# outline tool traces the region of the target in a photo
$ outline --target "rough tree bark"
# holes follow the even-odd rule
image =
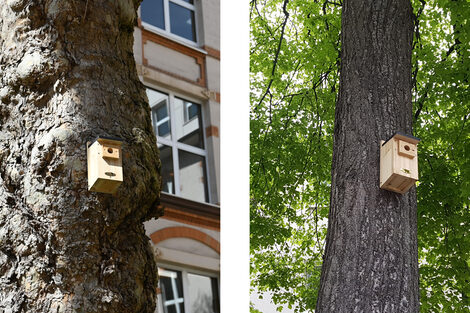
[[[416,197],[415,188],[403,195],[379,189],[379,140],[386,140],[397,131],[412,134],[411,79],[411,56],[413,31],[412,18],[412,8],[409,0],[345,0],[342,15],[342,42],[340,88],[338,100],[336,104],[331,199],[326,247],[316,312],[419,312]]]
[[[132,50],[134,25],[139,0],[8,0],[2,2],[0,9],[0,270],[0,312],[154,312],[157,267],[141,222],[154,216],[160,186],[158,150],[151,126],[149,109],[143,85],[138,81]],[[99,135],[123,138],[123,160],[124,182],[114,196],[87,191],[86,142]]]

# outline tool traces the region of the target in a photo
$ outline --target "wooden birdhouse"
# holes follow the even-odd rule
[[[413,136],[407,135],[401,133],[397,133],[385,142],[381,140],[380,153],[380,188],[403,194],[407,192],[415,183],[418,179],[418,164],[417,145],[420,139]]]
[[[113,194],[123,181],[122,162],[122,152],[121,148],[122,140],[118,138],[102,137],[98,137],[92,142],[87,144],[88,181],[88,190],[98,192]]]

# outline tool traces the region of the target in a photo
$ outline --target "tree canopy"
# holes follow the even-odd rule
[[[271,291],[276,304],[295,308],[297,312],[314,311],[320,274],[329,205],[330,179],[334,110],[338,88],[340,63],[341,1],[277,0],[251,1],[250,12],[250,81],[251,85],[250,210],[251,214],[250,241],[252,286],[261,291]],[[470,307],[470,151],[470,113],[469,72],[470,4],[464,0],[413,0],[415,33],[413,45],[413,89],[414,135],[421,139],[418,150],[420,179],[417,185],[418,205],[418,235],[420,274],[421,307],[423,312],[466,312]]]

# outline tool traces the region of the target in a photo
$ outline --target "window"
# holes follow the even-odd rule
[[[219,301],[218,282],[216,277],[202,273],[195,273],[189,270],[176,270],[159,267],[158,271],[160,278],[160,288],[161,292],[163,309],[165,313],[219,313]]]
[[[185,39],[193,43],[197,41],[196,34],[195,11],[194,0],[144,0],[141,5],[141,18],[144,23],[151,28],[156,28],[165,32],[173,34]]]
[[[163,187],[162,191],[193,200],[201,202],[209,202],[206,165],[207,154],[204,144],[204,136],[203,132],[201,107],[199,104],[177,97],[171,93],[167,94],[151,89],[147,89],[147,93],[151,110],[152,123],[157,139],[158,146],[160,150],[160,157],[162,164],[162,173]]]
[[[182,283],[182,274],[180,271],[176,271],[166,270],[162,268],[159,268],[160,282],[160,286],[162,295],[164,311],[167,312],[184,313],[184,303]]]

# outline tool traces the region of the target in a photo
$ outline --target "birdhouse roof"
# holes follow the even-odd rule
[[[89,145],[91,145],[95,142],[97,141],[101,144],[111,144],[121,146],[123,139],[117,137],[105,136],[99,136],[95,138]]]
[[[385,145],[389,140],[393,139],[393,138],[402,140],[408,142],[412,144],[419,144],[417,143],[421,140],[420,139],[414,136],[402,133],[403,132],[396,132],[395,134],[390,137],[387,141],[385,141],[383,145]]]

